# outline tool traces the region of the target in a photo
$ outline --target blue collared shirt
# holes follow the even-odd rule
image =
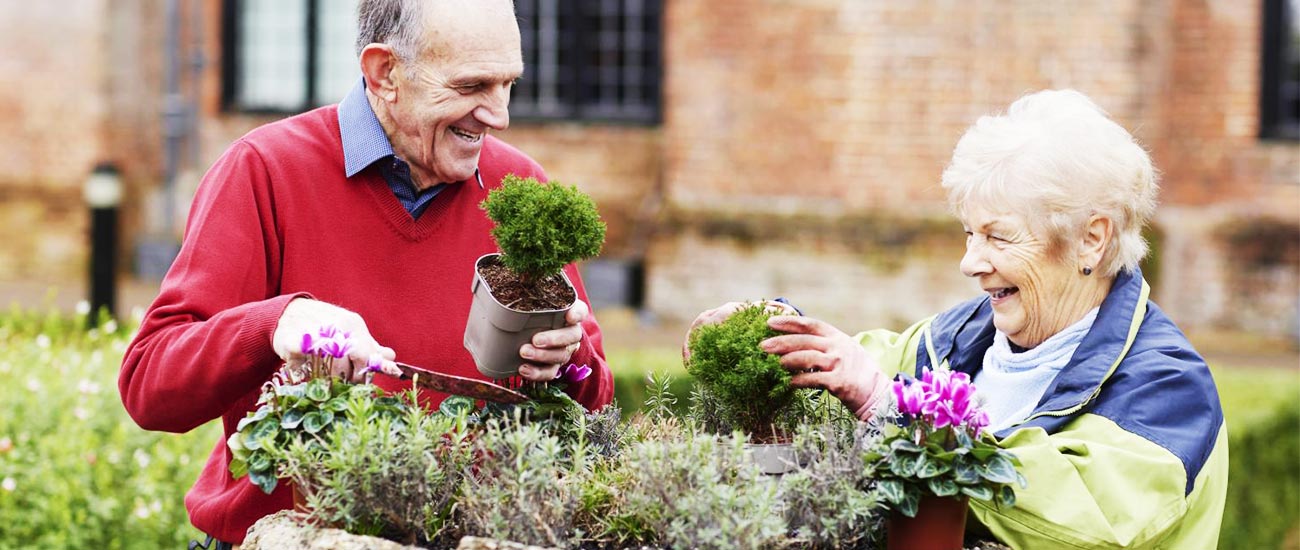
[[[409,165],[403,160],[397,157],[379,121],[366,97],[363,78],[359,78],[357,83],[338,106],[338,116],[344,156],[346,176],[350,178],[372,164],[379,162],[381,173],[389,187],[413,219],[418,219],[446,184],[440,183],[422,191],[417,191],[411,176]]]

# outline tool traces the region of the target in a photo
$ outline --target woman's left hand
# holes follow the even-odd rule
[[[763,350],[780,356],[781,365],[792,372],[791,385],[803,388],[824,388],[841,400],[860,419],[868,419],[873,406],[888,390],[888,380],[861,345],[851,337],[830,324],[813,318],[798,316],[774,316],[767,321],[770,327],[785,334],[764,340],[760,345]]]

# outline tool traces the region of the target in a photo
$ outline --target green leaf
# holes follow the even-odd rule
[[[980,485],[973,486],[961,486],[961,492],[973,498],[986,501],[991,500],[994,496],[994,492],[992,488]]]
[[[919,506],[920,497],[919,492],[908,491],[902,502],[898,504],[898,511],[908,517],[915,517]]]
[[[922,447],[910,440],[899,438],[901,439],[896,439],[890,443],[890,449],[914,452],[920,452],[924,450]]]
[[[999,449],[989,446],[979,446],[972,448],[971,453],[975,458],[981,462],[985,462],[992,456],[996,455]]]
[[[987,465],[985,470],[980,473],[986,479],[993,482],[1005,484],[1017,481],[1017,472],[1013,464],[1003,456],[995,455]]]
[[[253,423],[261,420],[267,417],[270,412],[270,407],[264,405],[255,411],[242,418],[237,425],[236,431],[243,431],[246,426]]]
[[[944,497],[956,495],[960,490],[960,486],[951,479],[928,479],[927,484],[931,492],[937,496]]]
[[[890,503],[898,504],[904,499],[905,495],[903,481],[890,479],[888,480],[883,480],[877,483],[877,487],[882,497]]]
[[[244,460],[236,459],[231,461],[229,468],[233,478],[238,479],[248,474],[248,464]]]
[[[1000,506],[1013,507],[1015,506],[1016,499],[1014,490],[1009,486],[1003,485],[1005,486],[1000,487],[997,493],[997,502]]]
[[[302,422],[302,426],[305,431],[312,434],[316,434],[324,428],[326,424],[321,411],[312,411],[303,416]]]
[[[326,402],[330,397],[330,385],[329,380],[320,378],[309,381],[305,391],[305,396],[309,399],[316,402]]]
[[[274,466],[273,461],[267,452],[256,452],[251,454],[247,463],[248,470],[262,472],[270,471]]]
[[[302,422],[304,415],[303,411],[292,409],[285,412],[280,423],[282,429],[289,430],[296,429]]]
[[[257,472],[250,470],[248,474],[251,482],[265,493],[270,494],[272,493],[277,484],[277,478],[271,473]]]
[[[279,433],[279,422],[272,418],[265,418],[256,424],[251,428],[243,442],[245,447],[250,450],[258,450],[265,446],[267,441],[273,440]]]
[[[347,397],[339,396],[330,399],[322,408],[337,413],[344,412],[348,409]]]
[[[244,433],[237,432],[232,434],[227,440],[227,445],[231,452],[232,456],[236,459],[245,459],[249,452],[247,448],[244,444]]]
[[[300,383],[298,384],[283,384],[276,387],[275,394],[281,397],[300,398],[304,396],[305,390],[305,384]]]
[[[964,458],[966,457],[960,457],[954,463],[953,469],[954,473],[953,477],[956,482],[963,485],[973,485],[981,482],[981,476],[977,467]]]
[[[923,479],[933,478],[948,472],[952,469],[952,465],[941,460],[936,457],[930,457],[923,460],[920,466],[917,470],[916,477]]]
[[[439,407],[439,411],[445,415],[454,418],[462,414],[468,414],[473,412],[476,407],[475,402],[472,398],[461,396],[450,396],[442,401]]]
[[[921,455],[910,455],[904,454],[902,455],[895,455],[894,459],[890,464],[890,470],[896,475],[902,478],[909,478],[914,476],[920,464],[921,459]]]

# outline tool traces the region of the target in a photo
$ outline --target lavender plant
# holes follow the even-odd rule
[[[282,471],[305,496],[311,523],[336,526],[356,534],[374,535],[404,543],[440,547],[454,546],[459,531],[453,527],[453,510],[473,461],[471,434],[464,415],[454,416],[427,412],[418,407],[408,407],[402,416],[387,415],[379,402],[362,393],[349,395],[343,416],[346,428],[333,430],[321,438],[319,449],[312,440],[298,439],[285,449]],[[413,402],[414,394],[405,397]]]

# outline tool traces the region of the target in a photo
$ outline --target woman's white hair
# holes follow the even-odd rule
[[[1073,90],[1046,90],[1023,96],[1011,105],[1006,114],[983,116],[961,137],[941,178],[951,207],[960,218],[971,204],[1023,214],[1034,232],[1051,243],[1051,250],[1058,255],[1073,253],[1078,247],[1090,217],[1096,215],[1111,219],[1114,231],[1096,271],[1105,276],[1113,276],[1122,269],[1135,270],[1149,250],[1141,231],[1154,212],[1158,188],[1156,171],[1147,152],[1126,131],[1085,95]]]

